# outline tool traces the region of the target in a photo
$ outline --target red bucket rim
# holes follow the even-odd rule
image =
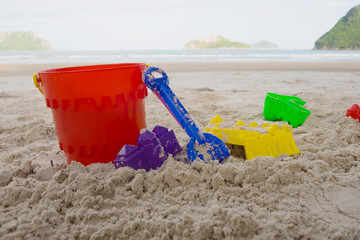
[[[146,66],[146,63],[115,63],[113,64],[103,64],[91,65],[77,66],[61,68],[57,68],[39,71],[38,73],[43,74],[41,73],[52,74],[56,74],[73,73],[77,72],[98,71],[110,70],[119,69],[130,68],[135,67]]]

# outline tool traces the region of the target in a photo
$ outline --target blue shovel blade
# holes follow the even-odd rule
[[[208,133],[202,133],[205,139],[205,143],[199,145],[196,140],[195,138],[191,138],[187,146],[187,153],[189,160],[193,161],[198,158],[205,161],[213,160],[217,160],[221,162],[230,156],[230,151],[229,149],[223,141],[216,136]]]

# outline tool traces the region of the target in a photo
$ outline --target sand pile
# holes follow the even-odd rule
[[[185,151],[174,159],[170,157],[161,168],[148,172],[127,168],[115,169],[112,164],[94,164],[86,167],[76,162],[67,167],[63,154],[59,149],[50,110],[46,108],[43,98],[32,85],[30,76],[1,76],[0,81],[0,117],[0,214],[0,236],[5,239],[193,239],[298,239],[302,238],[321,239],[355,239],[360,237],[360,123],[356,120],[344,117],[347,107],[359,101],[360,73],[327,72],[232,72],[169,73],[171,87],[200,126],[206,125],[211,118],[219,113],[226,121],[234,123],[238,120],[263,122],[262,109],[266,91],[299,96],[308,102],[305,106],[313,112],[303,126],[294,129],[293,135],[301,154],[296,156],[260,157],[247,161],[232,157],[220,164],[216,161],[208,165],[200,160],[188,165],[182,161],[187,158]],[[186,145],[189,138],[151,92],[146,100],[147,123],[150,130],[156,125],[163,125],[174,130],[181,145]]]

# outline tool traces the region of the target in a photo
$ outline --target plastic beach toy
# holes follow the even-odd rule
[[[189,114],[176,96],[169,87],[169,81],[165,72],[157,67],[149,67],[145,69],[142,77],[146,86],[151,89],[182,127],[190,138],[190,140],[187,146],[187,153],[189,160],[193,161],[197,158],[204,160],[219,160],[219,163],[230,156],[230,151],[223,141],[214,135],[207,133],[201,133],[199,129]],[[156,78],[151,74],[156,71],[162,75],[160,78]]]
[[[293,96],[280,95],[273,93],[267,93],[264,105],[264,109],[263,114],[266,120],[271,121],[276,121],[278,120],[287,122],[295,128],[303,124],[308,116],[312,113],[308,110],[302,106],[307,102],[300,98]]]
[[[212,133],[221,139],[229,146],[232,155],[250,160],[258,156],[269,156],[276,157],[282,154],[294,155],[300,153],[300,152],[296,145],[292,135],[292,127],[287,125],[281,125],[264,123],[259,129],[257,122],[253,122],[247,126],[245,125],[243,121],[238,121],[234,126],[234,128],[224,128],[220,125],[224,120],[217,114],[209,123],[205,128],[205,132]]]
[[[156,126],[151,133],[149,130],[142,130],[138,138],[138,146],[129,145],[125,144],[118,154],[116,159],[113,161],[116,168],[128,166],[136,170],[141,169],[145,169],[147,172],[151,169],[155,169],[161,166],[168,157],[169,154],[176,155],[182,151],[180,146],[173,131],[161,126]]]
[[[145,103],[144,99],[147,95],[147,89],[142,80],[142,72],[146,67],[146,63],[128,63],[126,64],[111,64],[63,68],[41,71],[34,75],[35,86],[43,93],[47,107],[51,108],[60,149],[64,151],[68,165],[74,160],[86,165],[93,163],[108,163],[113,161],[124,144],[136,144],[140,130],[146,127],[145,114]]]
[[[354,104],[350,107],[349,107],[346,113],[346,114],[347,117],[351,117],[355,119],[358,119],[360,123],[360,106],[356,104]]]

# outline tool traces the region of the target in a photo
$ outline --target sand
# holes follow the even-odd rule
[[[86,167],[76,162],[66,166],[64,154],[59,149],[51,112],[45,105],[45,101],[32,82],[32,72],[65,65],[0,65],[0,239],[250,239],[360,239],[360,122],[345,116],[346,109],[355,103],[360,104],[360,62],[347,63],[322,62],[310,63],[240,63],[153,63],[165,69],[170,78],[170,85],[201,129],[218,113],[227,123],[242,120],[248,124],[252,121],[265,122],[262,112],[266,92],[298,96],[307,101],[305,106],[313,112],[303,125],[293,130],[294,139],[301,153],[295,156],[263,157],[247,160],[231,157],[221,163],[215,161],[209,164],[197,160],[190,165],[183,162],[186,157],[185,151],[175,158],[169,157],[162,167],[148,172],[126,168],[115,169],[112,164],[94,164]],[[153,94],[149,92],[146,102],[147,128],[151,130],[158,124],[174,130],[181,146],[185,146],[189,140],[186,134]]]

